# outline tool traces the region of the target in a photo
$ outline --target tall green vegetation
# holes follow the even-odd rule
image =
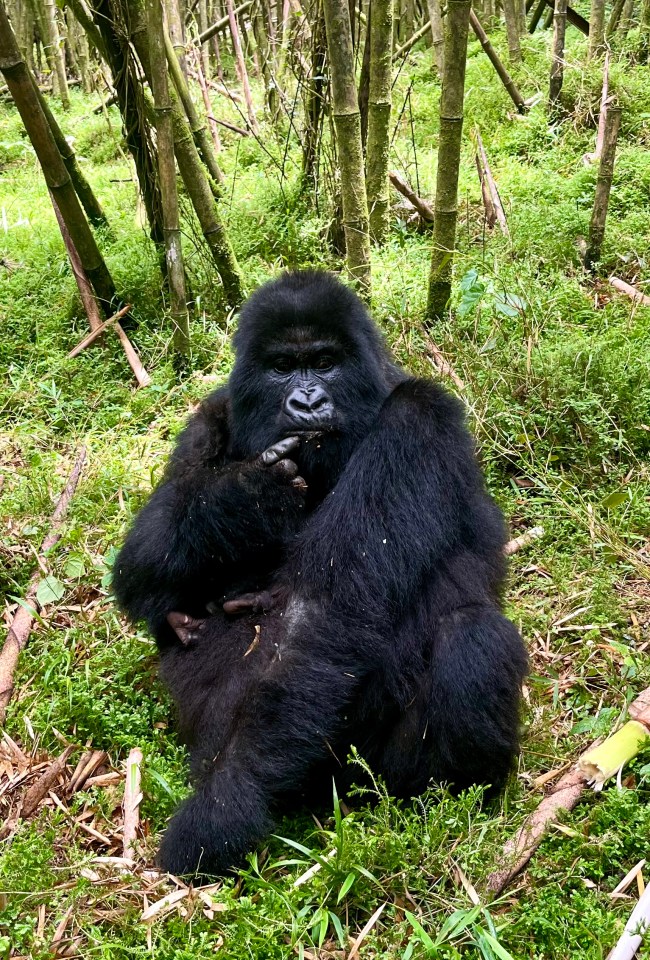
[[[43,111],[30,73],[19,49],[2,0],[0,0],[0,67],[40,163],[53,200],[59,210],[97,297],[107,306],[115,294],[114,284],[84,214],[70,176],[57,147],[52,131]]]

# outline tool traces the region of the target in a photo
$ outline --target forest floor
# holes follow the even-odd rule
[[[184,238],[195,304],[191,370],[180,378],[174,373],[156,256],[142,226],[114,107],[106,118],[91,111],[99,100],[74,92],[72,113],[58,116],[108,213],[113,232],[100,240],[120,293],[134,306],[132,338],[154,383],[139,391],[114,335],[70,361],[66,355],[88,329],[40,171],[13,108],[0,105],[0,517],[0,579],[6,624],[27,586],[53,507],[83,442],[89,458],[60,541],[48,560],[50,593],[20,665],[6,729],[19,748],[0,746],[0,809],[5,820],[0,868],[0,956],[117,958],[341,958],[374,914],[358,957],[604,958],[621,931],[637,894],[610,895],[627,871],[650,853],[650,750],[599,795],[589,792],[558,828],[550,831],[527,871],[492,904],[481,891],[502,846],[544,794],[540,776],[561,771],[593,739],[614,729],[633,695],[650,684],[650,311],[617,294],[605,280],[612,272],[650,291],[650,85],[647,68],[631,64],[624,49],[613,56],[612,81],[623,105],[623,121],[600,282],[590,281],[580,268],[577,241],[587,230],[597,174],[582,158],[593,149],[601,82],[600,66],[584,67],[585,41],[570,27],[563,118],[549,125],[544,105],[549,63],[549,31],[524,40],[525,61],[513,72],[526,97],[539,97],[526,117],[517,116],[477,42],[470,43],[454,316],[435,330],[435,340],[461,381],[447,383],[467,403],[491,490],[506,512],[514,535],[541,524],[546,535],[513,558],[507,604],[530,649],[522,756],[503,798],[485,804],[478,789],[454,799],[438,790],[411,804],[357,802],[340,823],[331,810],[286,821],[244,872],[200,893],[147,872],[166,819],[187,790],[187,760],[175,737],[169,702],[157,679],[154,643],[119,617],[110,598],[110,564],[130,520],[159,478],[174,436],[197,401],[228,374],[233,317],[223,315],[214,275],[191,222]],[[323,241],[328,211],[312,209],[298,193],[299,147],[266,127],[262,144],[225,132],[222,160],[229,184],[222,208],[250,290],[286,265],[341,266]],[[416,374],[434,374],[422,327],[431,239],[408,230],[396,215],[388,246],[373,253],[373,312],[401,363]],[[392,162],[428,199],[434,195],[438,92],[427,51],[420,51],[403,66],[395,86],[395,120],[411,90],[397,127]],[[29,819],[15,821],[19,798],[66,742],[107,753],[98,782],[72,794],[58,784]],[[124,875],[103,857],[119,855],[124,760],[135,745],[144,751],[140,868]],[[508,217],[511,239],[485,229],[470,136],[478,123]],[[238,123],[238,113],[220,99],[219,115]],[[294,881],[316,862],[323,867],[299,886]]]

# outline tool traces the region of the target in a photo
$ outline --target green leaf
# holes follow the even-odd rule
[[[341,948],[345,950],[347,946],[347,941],[339,917],[331,911],[329,911],[329,916],[338,938]]]
[[[480,928],[477,931],[490,947],[496,957],[500,960],[514,960],[512,954],[508,951],[490,934],[486,931]]]
[[[405,909],[405,914],[414,931],[424,947],[429,952],[433,955],[437,950],[436,944],[422,926],[417,918],[409,911]]]
[[[81,555],[75,554],[71,554],[67,560],[64,567],[64,573],[67,578],[76,579],[82,576],[85,572],[85,566],[84,559]]]
[[[611,509],[618,506],[627,501],[629,501],[629,496],[627,491],[616,491],[604,498],[601,502],[601,506],[607,509]]]
[[[475,908],[458,910],[451,914],[445,921],[436,938],[436,943],[441,944],[459,935],[467,926],[475,921],[480,913],[480,907],[473,907]]]
[[[42,607],[60,600],[63,596],[65,592],[65,586],[55,576],[49,576],[40,582],[37,588],[36,597],[38,604]]]
[[[337,904],[341,902],[341,901],[349,891],[356,879],[356,873],[352,870],[347,876],[342,885],[339,892],[337,899]]]
[[[323,867],[327,867],[329,865],[327,859],[319,855],[315,851],[300,843],[291,839],[282,837],[278,835],[274,835],[276,839],[278,839],[285,843],[317,862]]]

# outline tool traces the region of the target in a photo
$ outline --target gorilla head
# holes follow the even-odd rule
[[[234,342],[237,359],[229,382],[232,416],[232,456],[244,458],[255,455],[285,437],[300,436],[304,439],[296,459],[309,486],[319,483],[319,465],[327,463],[327,487],[333,486],[339,471],[332,464],[344,464],[377,415],[383,401],[403,376],[392,362],[361,300],[332,275],[313,270],[287,274],[263,286],[244,304]]]

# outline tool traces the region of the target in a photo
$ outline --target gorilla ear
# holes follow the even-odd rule
[[[185,646],[190,645],[192,641],[198,640],[204,627],[206,620],[202,619],[196,619],[180,612],[172,612],[167,615],[167,621],[176,634],[181,643]]]

